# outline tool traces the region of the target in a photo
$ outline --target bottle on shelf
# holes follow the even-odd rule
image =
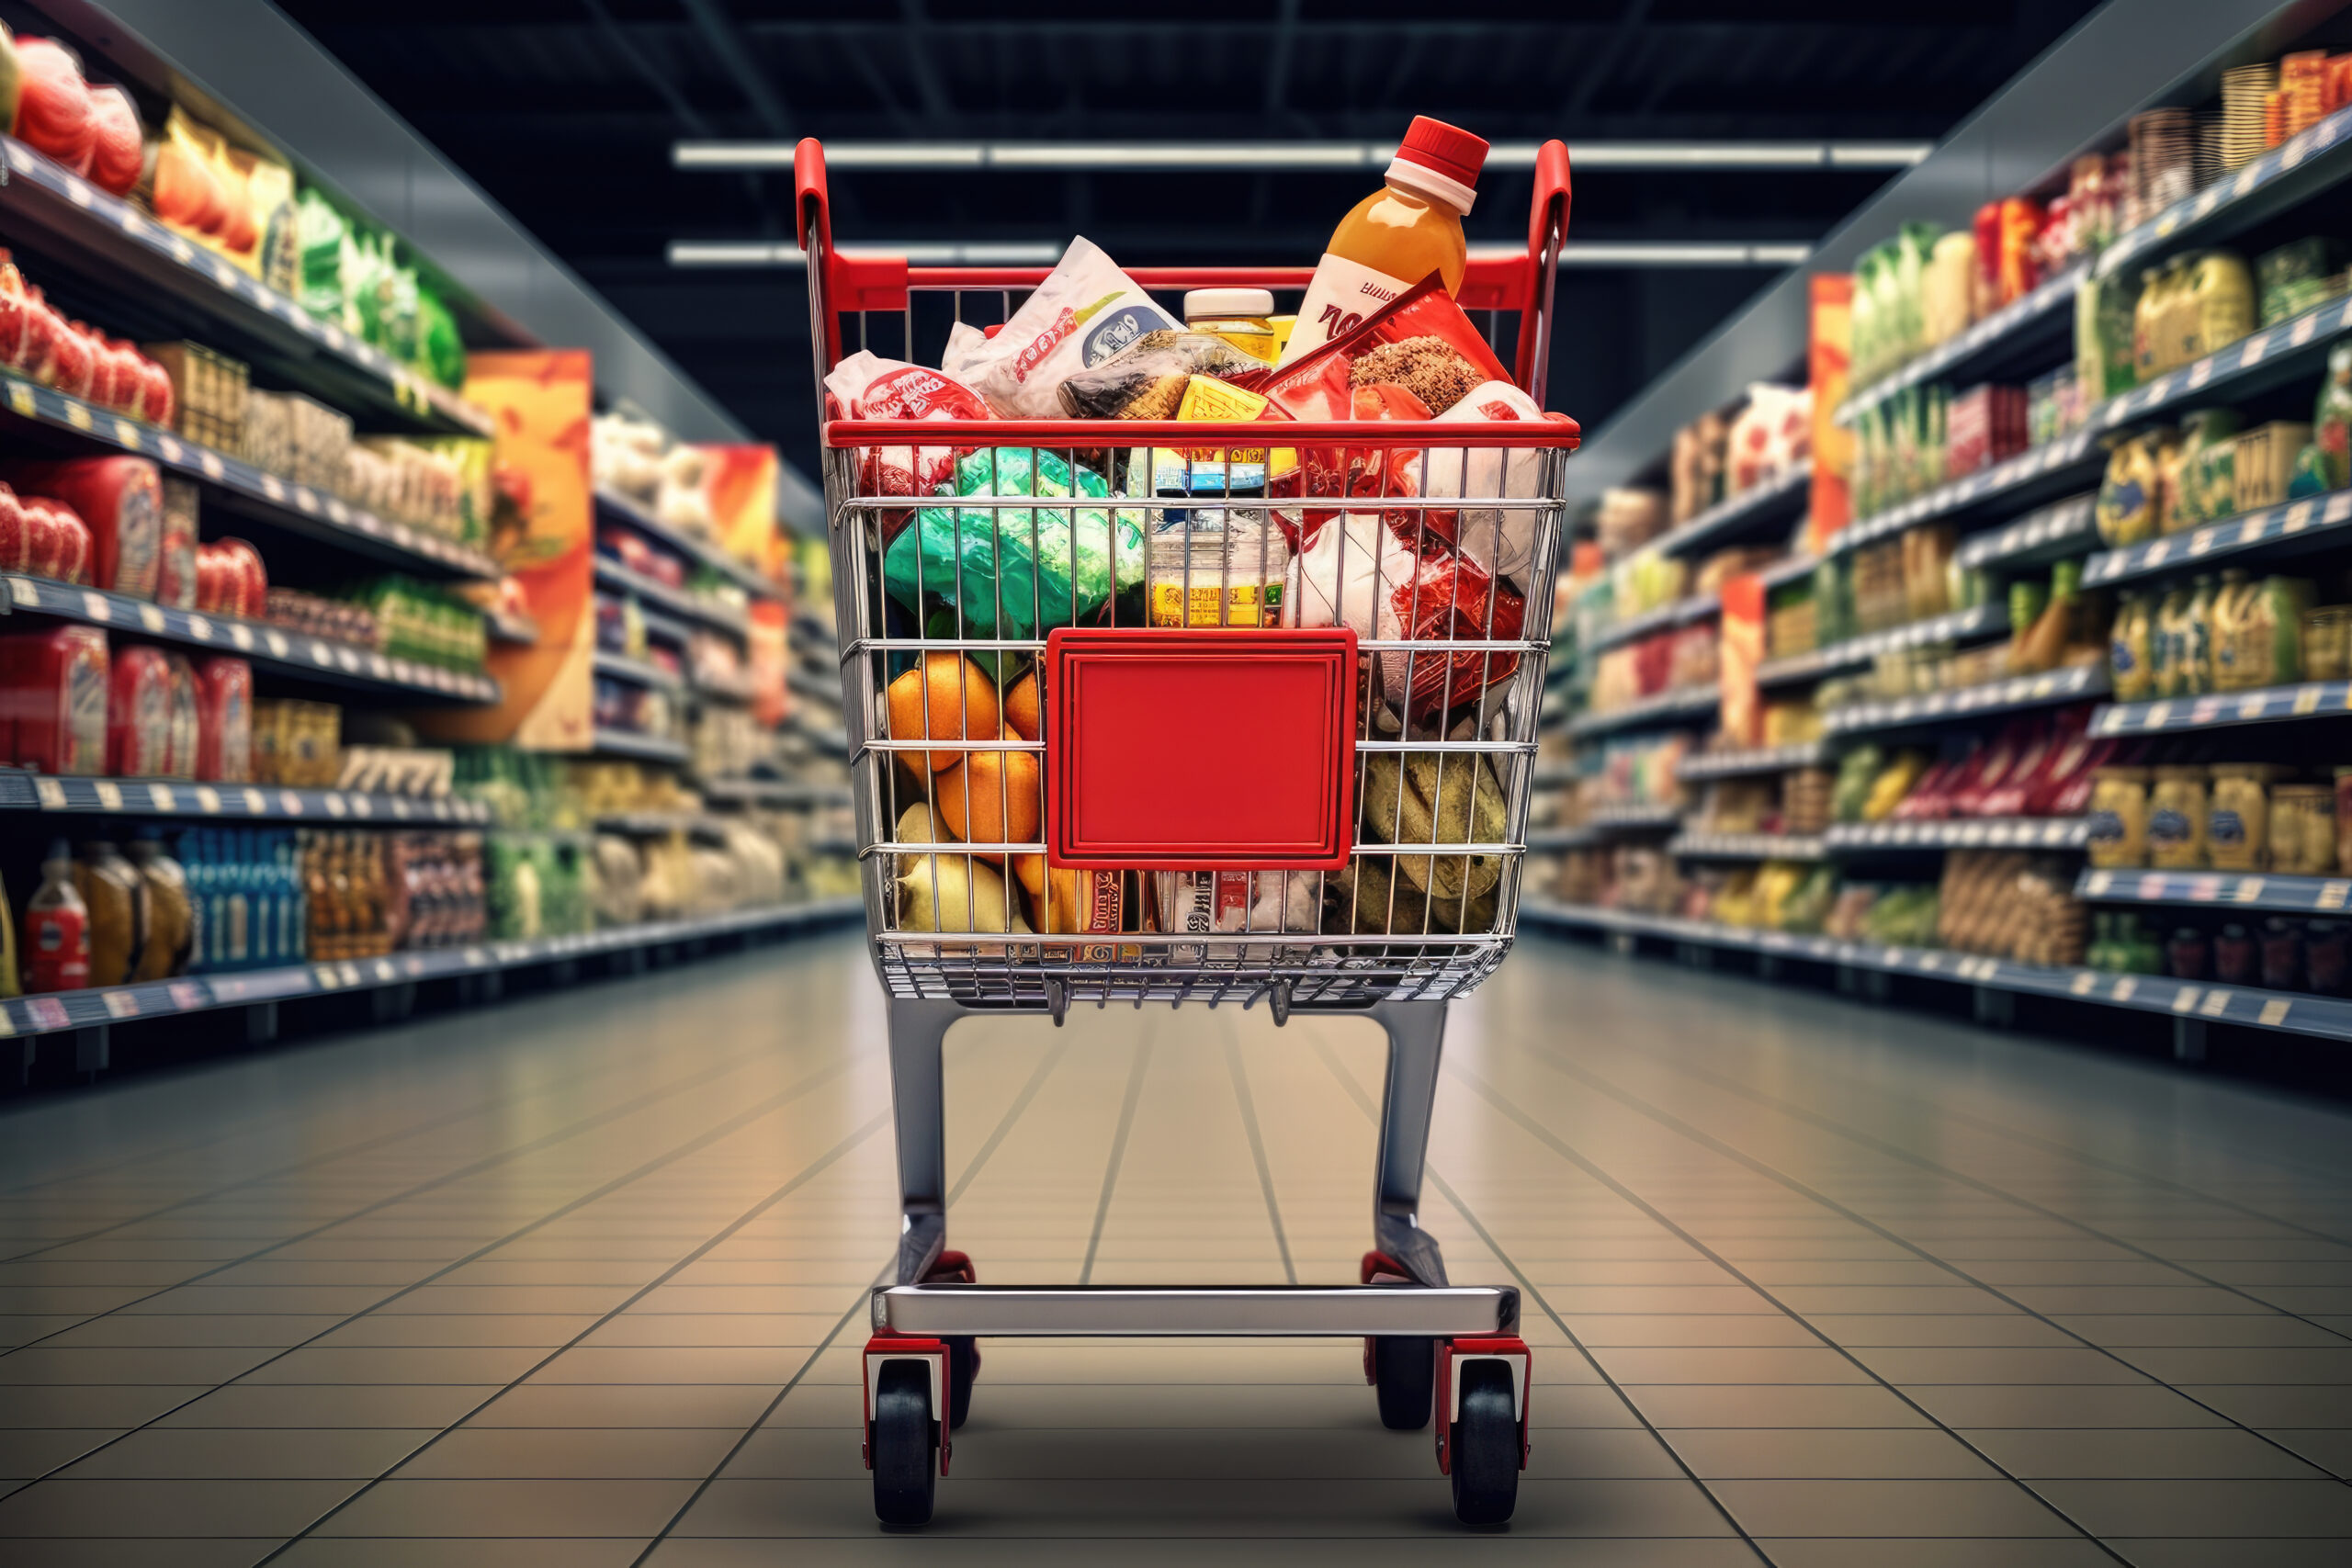
[[[25,988],[35,993],[83,989],[89,984],[89,941],[87,908],[76,887],[73,855],[65,839],[54,840],[42,863],[42,883],[27,905],[24,919],[23,962]]]

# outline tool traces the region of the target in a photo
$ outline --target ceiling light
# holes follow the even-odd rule
[[[825,151],[828,167],[930,170],[991,168],[1032,170],[1339,170],[1385,167],[1396,146],[1385,142],[850,142],[829,143]],[[1837,169],[1910,167],[1923,161],[1932,148],[1926,142],[1623,141],[1569,144],[1572,165],[1593,169],[1656,170]],[[773,141],[682,141],[673,144],[673,166],[687,169],[757,170],[792,167],[795,145]],[[1532,168],[1540,144],[1524,141],[1493,143],[1486,160],[1489,169]]]

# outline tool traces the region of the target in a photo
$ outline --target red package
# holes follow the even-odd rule
[[[1448,553],[1423,558],[1412,581],[1398,585],[1390,596],[1407,637],[1418,641],[1436,639],[1512,640],[1521,636],[1525,612],[1524,599],[1473,563]],[[1436,717],[1448,724],[1475,711],[1476,698],[1488,686],[1508,677],[1518,668],[1518,654],[1474,651],[1444,655],[1420,650],[1383,655],[1385,679],[1404,682],[1410,664],[1407,705],[1410,716],[1422,719]]]
[[[82,323],[68,321],[45,303],[47,358],[39,378],[63,393],[76,397],[86,397],[92,386],[96,367],[96,346]]]
[[[108,710],[108,660],[105,633],[94,626],[65,625],[41,632],[0,637],[0,735],[13,736],[8,748],[15,764],[54,774],[96,774],[105,770]]]
[[[50,497],[25,495],[19,498],[28,513],[32,545],[31,574],[70,583],[87,583],[93,544],[85,524],[66,505]]]
[[[0,364],[14,367],[23,365],[27,320],[34,305],[19,271],[6,249],[0,247]]]
[[[32,558],[31,522],[25,509],[11,487],[0,481],[0,573],[29,574]]]
[[[1998,787],[1987,791],[1982,802],[1983,816],[2009,817],[2030,815],[2034,799],[2052,791],[2054,769],[2077,767],[2090,748],[2086,733],[2088,709],[2063,711],[2048,723],[2039,726],[2010,777]]]
[[[1366,319],[1361,325],[1278,370],[1236,381],[1272,400],[1265,417],[1303,421],[1423,420],[1442,413],[1484,382],[1510,378],[1473,324],[1433,274]],[[1272,477],[1269,492],[1276,496],[1412,496],[1421,453],[1410,446],[1300,447],[1296,471]],[[1276,514],[1295,548],[1302,548],[1334,513],[1309,509],[1295,521],[1279,509]],[[1391,521],[1409,546],[1419,547],[1419,514],[1401,509]]]
[[[118,777],[153,777],[169,774],[173,677],[168,656],[153,647],[133,646],[115,652],[109,671],[106,734],[106,772]]]
[[[140,389],[134,412],[147,423],[167,429],[172,426],[175,409],[175,394],[169,374],[161,364],[141,355],[140,358]]]
[[[18,139],[81,175],[89,174],[98,129],[92,99],[78,62],[70,51],[50,39],[19,37],[14,46],[21,78],[14,130]]]
[[[200,662],[196,671],[198,703],[198,735],[194,776],[206,781],[242,784],[251,780],[252,676],[250,664],[243,659],[214,656]]]
[[[93,182],[116,196],[128,196],[141,176],[144,150],[141,122],[130,97],[120,87],[109,85],[91,89],[89,94],[94,123],[94,145],[89,175]]]
[[[37,287],[26,287],[22,338],[15,366],[46,383],[52,374],[51,361],[54,337],[63,325]]]
[[[844,357],[825,378],[824,386],[844,418],[950,422],[989,421],[996,417],[984,397],[941,371],[861,351]],[[860,489],[865,494],[929,496],[954,483],[956,462],[971,448],[943,445],[860,449]]]
[[[227,538],[197,547],[197,608],[208,613],[248,618],[261,617],[267,596],[266,574],[259,556],[253,547],[241,539]]]
[[[166,776],[187,779],[196,778],[201,750],[201,720],[202,696],[199,678],[188,657],[176,651],[165,654],[169,680],[168,692],[166,745],[163,766]]]
[[[155,598],[161,559],[164,528],[162,482],[159,467],[148,458],[120,456],[8,465],[6,476],[21,490],[51,497],[71,509],[88,528],[91,543],[90,579],[96,586],[141,599]]]
[[[197,565],[198,491],[193,481],[168,476],[162,480],[162,509],[155,602],[168,607],[187,609],[197,607],[198,577]]]

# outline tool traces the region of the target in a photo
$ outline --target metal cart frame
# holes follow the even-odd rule
[[[1013,420],[982,424],[829,419],[824,428],[826,491],[858,830],[875,958],[885,990],[902,1228],[890,1282],[874,1289],[864,1364],[865,1457],[885,1525],[924,1524],[972,1395],[979,1337],[1206,1336],[1364,1337],[1365,1369],[1388,1427],[1416,1430],[1435,1421],[1435,1456],[1464,1523],[1498,1525],[1510,1517],[1527,1454],[1530,1362],[1515,1287],[1456,1285],[1418,1213],[1449,997],[1471,987],[1499,963],[1512,939],[1565,459],[1577,440],[1573,422],[1281,425],[1283,441],[1407,446],[1542,450],[1542,482],[1534,497],[1315,496],[1317,508],[1425,520],[1430,509],[1484,505],[1542,513],[1524,636],[1363,643],[1367,659],[1510,659],[1491,720],[1482,688],[1476,725],[1454,723],[1450,696],[1432,734],[1376,739],[1366,717],[1362,751],[1432,751],[1475,770],[1508,769],[1506,842],[1357,842],[1363,857],[1496,854],[1503,863],[1496,915],[1482,931],[1466,931],[1466,887],[1451,932],[1434,924],[1430,895],[1414,930],[1397,925],[1398,874],[1388,876],[1385,921],[1371,934],[1281,928],[1086,939],[896,930],[883,870],[898,856],[950,849],[1004,865],[1045,847],[1033,842],[898,843],[889,803],[894,753],[1044,750],[1043,741],[941,739],[925,705],[924,733],[911,739],[876,734],[882,672],[892,656],[1042,650],[1043,615],[1028,637],[962,635],[952,638],[888,637],[876,570],[885,510],[909,500],[860,493],[859,451],[899,444],[1060,447],[1071,453],[1104,444],[1102,423]],[[1279,1024],[1296,1008],[1377,1021],[1390,1044],[1377,1142],[1373,1240],[1355,1285],[1270,1287],[1020,1286],[979,1283],[971,1258],[947,1247],[942,1041],[956,1021],[977,1012],[1035,1011],[1060,1022],[1072,1000],[1266,1001]],[[819,407],[831,414],[823,378],[842,355],[842,316],[899,318],[905,359],[916,361],[915,295],[971,292],[1011,299],[1043,280],[1045,268],[926,268],[833,248],[821,147],[802,141],[796,162],[799,238],[807,254]],[[1569,185],[1566,148],[1550,141],[1539,154],[1526,254],[1475,260],[1463,304],[1518,316],[1516,380],[1541,404],[1557,256],[1566,229]],[[1127,269],[1147,291],[1235,284],[1303,290],[1307,268]],[[1121,441],[1241,446],[1250,426],[1122,421]],[[1067,511],[1074,532],[1080,498],[1039,502],[1033,476],[1028,498],[956,499],[954,507]]]

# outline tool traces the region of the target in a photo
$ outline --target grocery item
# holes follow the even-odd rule
[[[2352,340],[2333,344],[2328,351],[2326,374],[2321,384],[2312,418],[2314,441],[2325,459],[2330,488],[2341,489],[2352,484]]]
[[[18,77],[13,135],[78,175],[90,175],[98,129],[96,114],[77,56],[52,39],[19,36],[14,41],[14,62]]]
[[[1419,494],[1432,498],[1457,496],[1533,500],[1541,490],[1544,453],[1534,448],[1451,447],[1434,445],[1422,454],[1412,474]],[[1421,513],[1423,525],[1495,577],[1522,581],[1533,561],[1539,509],[1531,507],[1465,507],[1457,513],[1433,509]],[[1509,380],[1484,381],[1435,418],[1440,422],[1538,422],[1545,417],[1534,400]]]
[[[2147,592],[2126,593],[2110,634],[2110,672],[2114,697],[2120,701],[2139,701],[2153,695],[2155,688],[2154,615]]]
[[[949,377],[981,394],[1004,418],[1061,418],[1057,389],[1075,371],[1104,363],[1150,333],[1178,325],[1095,244],[1081,236],[1074,239],[1054,269],[992,338],[967,322],[957,322],[947,342],[942,367]]]
[[[138,965],[149,922],[146,886],[141,874],[110,841],[99,840],[84,844],[74,866],[74,884],[87,912],[88,984],[100,987],[126,984]]]
[[[253,777],[253,702],[251,665],[244,660],[224,656],[204,658],[195,668],[199,710],[198,739],[192,776],[208,782],[245,783]]]
[[[1196,507],[1168,510],[1151,536],[1147,581],[1148,613],[1151,626],[1259,626],[1280,625],[1285,583],[1278,562],[1285,548],[1266,511]]]
[[[155,462],[142,457],[121,456],[9,465],[6,475],[19,493],[51,497],[71,508],[88,529],[92,542],[91,581],[98,587],[140,599],[155,598],[162,561],[164,519],[161,473]]]
[[[847,418],[962,422],[993,418],[993,413],[984,397],[942,372],[860,350],[842,358],[824,378],[824,386]],[[959,450],[952,445],[860,448],[860,490],[869,495],[929,495],[952,478]]]
[[[1000,873],[993,867],[966,854],[942,853],[899,857],[895,887],[897,929],[910,931],[945,931],[1031,933],[1020,902]]]
[[[1387,168],[1382,189],[1364,198],[1341,220],[1316,268],[1280,363],[1286,367],[1351,330],[1421,280],[1435,276],[1449,296],[1458,293],[1466,274],[1467,251],[1461,222],[1476,200],[1476,184],[1489,148],[1483,139],[1428,117],[1415,117]]]
[[[892,681],[886,694],[891,740],[932,739],[991,740],[1001,738],[998,694],[985,674],[963,655],[951,652],[927,653],[920,669],[909,669]],[[898,760],[921,773],[945,772],[965,761],[967,753],[960,750],[897,751]]]
[[[1433,415],[1443,413],[1485,382],[1509,380],[1509,375],[1471,321],[1431,277],[1407,288],[1356,325],[1302,353],[1295,338],[1290,359],[1257,387],[1292,419],[1340,420],[1361,417],[1356,391],[1377,386],[1401,386]],[[1338,493],[1316,487],[1306,493]]]
[[[1364,763],[1362,822],[1372,839],[1391,844],[1503,844],[1507,829],[1506,800],[1490,761],[1482,752],[1476,758],[1430,752],[1373,752]],[[1498,886],[1505,862],[1499,852],[1448,857],[1401,855],[1395,858],[1395,872],[1424,893],[1449,899],[1476,898]]]
[[[2151,770],[2137,766],[2106,766],[2097,770],[2087,822],[2087,855],[2092,865],[2104,868],[2132,867],[2147,863]]]
[[[1182,304],[1187,331],[1218,336],[1253,358],[1267,364],[1276,363],[1275,332],[1272,323],[1274,299],[1268,290],[1244,288],[1217,288],[1187,291]]]
[[[1073,625],[1113,595],[1141,584],[1145,563],[1141,510],[1101,507],[1038,509],[963,510],[944,505],[922,508],[886,550],[884,576],[892,598],[920,615],[928,597],[954,607],[968,636],[1026,637],[1040,627]],[[1108,500],[1112,492],[1101,475],[1049,451],[1003,447],[975,452],[957,461],[955,486],[956,495]]]
[[[250,619],[263,616],[268,599],[267,573],[258,551],[244,540],[232,537],[200,543],[195,550],[196,581],[195,607],[206,613]]]
[[[2266,863],[2269,841],[2268,785],[2277,770],[2259,763],[2224,763],[2212,766],[2205,837],[2207,863],[2215,869],[2249,871],[2262,868]]]
[[[1203,332],[1161,330],[1148,333],[1131,346],[1102,364],[1075,371],[1059,385],[1058,397],[1062,411],[1077,418],[1174,419],[1193,377],[1237,378],[1264,369],[1263,364],[1222,336]]]
[[[18,766],[56,774],[96,774],[106,771],[109,690],[106,634],[95,626],[64,625],[45,631],[0,637],[0,734],[13,733],[10,759]]]
[[[249,367],[202,344],[184,341],[145,344],[144,350],[164,378],[164,397],[160,405],[168,417],[153,423],[167,423],[187,438],[222,452],[236,453],[246,450],[245,428],[249,394]]]
[[[2192,765],[2165,765],[2154,769],[2154,784],[2150,795],[2147,831],[2148,864],[2164,869],[2194,869],[2205,863],[2205,829],[2209,814],[2205,769]]]
[[[1042,769],[1039,753],[1031,751],[982,751],[968,753],[961,766],[938,773],[933,782],[933,799],[941,820],[956,840],[973,843],[1018,843],[1036,840],[1041,833]],[[979,858],[1001,865],[1006,857],[1004,852],[980,851]]]
[[[338,783],[341,768],[340,709],[333,705],[281,699],[255,700],[253,709],[253,770],[254,782],[300,788],[332,788]]]
[[[136,981],[152,981],[187,973],[197,936],[196,917],[183,866],[165,851],[158,827],[142,827],[128,849],[128,858],[141,880],[147,927],[130,979]]]
[[[2112,448],[2095,506],[2095,522],[2101,538],[2110,548],[2145,542],[2158,534],[2158,506],[2161,495],[2158,459],[2171,438],[2164,432],[2151,432],[2118,442]]]
[[[117,776],[153,777],[169,774],[172,750],[173,676],[169,660],[160,649],[135,645],[114,651],[109,666],[105,771]]]
[[[2267,868],[2284,874],[2332,875],[2336,865],[2335,791],[2328,784],[2284,783],[2272,785],[2268,807]]]
[[[20,957],[22,985],[28,993],[40,993],[85,988],[90,984],[90,937],[87,908],[76,886],[75,866],[66,840],[54,840],[41,863],[42,881],[26,906]]]

